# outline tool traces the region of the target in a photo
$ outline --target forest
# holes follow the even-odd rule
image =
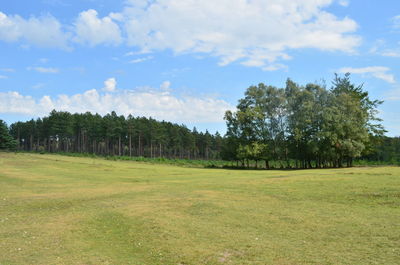
[[[157,157],[195,159],[218,159],[222,143],[222,137],[217,133],[213,136],[208,132],[197,132],[196,128],[190,130],[186,126],[164,121],[157,121],[151,118],[127,116],[129,117],[120,116],[113,112],[104,116],[88,112],[83,114],[72,114],[68,112],[54,110],[46,117],[28,121],[15,123],[10,126],[10,134],[16,139],[19,150],[47,152],[65,152],[88,153],[106,156],[141,156],[153,158]]]
[[[323,84],[310,83],[302,86],[288,79],[284,88],[279,88],[261,83],[256,86],[250,86],[245,92],[245,97],[239,100],[236,111],[227,111],[225,116],[227,131],[223,137],[219,133],[199,132],[194,127],[191,131],[186,126],[145,117],[121,116],[113,112],[103,116],[89,112],[72,114],[68,112],[53,110],[48,116],[34,120],[13,123],[9,128],[2,122],[3,148],[25,151],[49,152],[87,153],[105,156],[121,156],[158,158],[219,160],[234,161],[237,167],[292,168],[319,168],[352,166],[355,159],[362,159],[370,161],[384,161],[396,163],[400,160],[400,139],[383,136],[385,131],[377,114],[377,108],[383,101],[369,99],[368,92],[364,91],[362,85],[355,85],[350,80],[350,74],[342,76],[335,75],[330,88]]]

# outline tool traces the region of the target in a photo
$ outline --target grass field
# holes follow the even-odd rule
[[[287,171],[260,171],[190,168],[125,161],[110,161],[101,159],[68,157],[56,155],[22,154],[0,153],[0,264],[135,264],[139,265],[240,264],[385,264],[400,264],[400,167],[388,167]]]

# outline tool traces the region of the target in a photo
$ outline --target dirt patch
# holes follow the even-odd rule
[[[243,255],[241,252],[233,250],[225,250],[224,252],[220,253],[218,260],[218,262],[223,263],[230,263],[232,262],[232,258],[239,257]]]

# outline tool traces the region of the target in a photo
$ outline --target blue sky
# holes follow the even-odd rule
[[[395,0],[374,1],[370,0],[192,0],[132,0],[128,1],[90,0],[51,0],[31,1],[3,1],[0,5],[0,117],[8,123],[43,116],[53,109],[80,112],[90,111],[104,114],[113,110],[120,114],[152,117],[194,126],[202,130],[225,132],[224,111],[233,108],[248,86],[262,82],[282,88],[288,77],[301,84],[324,80],[329,85],[334,73],[352,72],[352,81],[358,84],[363,83],[372,98],[386,101],[379,109],[389,136],[400,136],[400,2]]]

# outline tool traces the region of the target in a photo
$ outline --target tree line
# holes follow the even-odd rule
[[[362,85],[355,85],[350,80],[350,74],[342,76],[335,75],[330,88],[323,84],[310,83],[302,86],[288,79],[284,88],[280,88],[261,83],[256,86],[250,86],[245,92],[244,98],[239,100],[236,111],[226,111],[225,118],[228,130],[223,138],[219,133],[198,132],[195,127],[192,131],[185,126],[144,117],[120,116],[113,112],[103,116],[89,112],[80,114],[53,110],[48,116],[34,120],[13,123],[9,128],[0,119],[0,149],[14,149],[27,151],[88,153],[106,156],[133,156],[193,159],[220,159],[235,162],[237,167],[292,168],[316,168],[352,166],[355,158],[371,161],[400,162],[400,139],[383,136],[385,131],[377,117],[377,108],[383,101],[369,99],[368,92],[364,91]]]
[[[336,75],[329,90],[324,84],[309,83],[303,87],[288,79],[284,88],[279,88],[261,83],[257,86],[251,86],[246,90],[244,98],[240,99],[235,112],[227,111],[225,117],[227,124],[226,144],[223,149],[222,155],[223,159],[240,161],[243,166],[249,166],[249,161],[255,161],[256,168],[259,161],[264,161],[264,168],[270,168],[270,161],[280,161],[279,168],[316,168],[352,166],[354,159],[372,152],[373,148],[373,143],[372,139],[383,135],[385,131],[376,115],[378,107],[383,101],[369,99],[368,92],[364,91],[362,85],[356,85],[350,82],[350,73],[343,76]]]
[[[373,147],[371,151],[361,157],[361,159],[365,161],[378,162],[384,162],[393,165],[400,165],[400,137],[390,137],[385,136],[381,137],[377,137],[373,138]]]
[[[18,150],[48,152],[65,152],[88,153],[106,156],[139,156],[155,158],[159,157],[189,159],[219,159],[222,143],[222,137],[218,132],[213,135],[208,132],[198,132],[195,127],[192,131],[185,126],[164,121],[160,121],[150,118],[117,115],[114,111],[106,115],[93,114],[89,112],[81,114],[53,110],[48,116],[25,122],[18,122],[11,124],[9,132],[16,141]]]

